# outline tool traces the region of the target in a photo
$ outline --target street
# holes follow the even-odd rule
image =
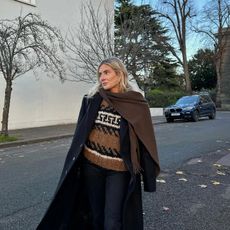
[[[173,123],[167,123],[159,124],[154,127],[156,136],[161,166],[162,171],[158,179],[157,193],[143,193],[145,230],[201,230],[205,229],[210,230],[226,230],[230,229],[230,169],[215,163],[223,156],[230,152],[230,112],[218,112],[216,120],[201,119],[197,122],[189,122],[177,121]],[[27,230],[34,229],[44,213],[49,203],[58,181],[67,151],[71,141],[70,137],[58,140],[22,146],[0,149],[0,230],[20,229]]]
[[[163,169],[168,168],[176,168],[182,163],[188,159],[205,154],[210,152],[214,152],[218,150],[223,149],[230,145],[230,112],[219,112],[216,120],[210,120],[206,118],[202,118],[197,122],[191,122],[177,121],[173,123],[166,124],[157,126],[156,131],[159,155],[160,155],[160,162]]]

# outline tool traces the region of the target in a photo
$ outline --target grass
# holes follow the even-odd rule
[[[10,136],[0,135],[0,143],[7,142],[15,141],[18,139],[16,137]]]

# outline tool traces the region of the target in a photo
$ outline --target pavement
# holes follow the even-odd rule
[[[8,135],[16,137],[18,140],[16,141],[0,143],[0,149],[10,147],[23,145],[42,142],[44,141],[48,141],[58,139],[70,137],[72,137],[76,126],[76,122],[71,124],[64,124],[49,126],[42,127],[26,128],[24,129],[10,130]],[[161,124],[166,122],[164,116],[156,116],[152,117],[153,124],[158,125],[156,124]]]

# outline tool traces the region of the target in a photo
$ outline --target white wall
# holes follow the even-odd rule
[[[163,112],[163,108],[150,108],[151,117],[152,116],[163,116],[164,115]]]
[[[76,122],[76,118],[78,113],[82,97],[86,93],[91,86],[85,83],[78,83],[68,82],[62,83],[57,79],[53,79],[46,77],[44,73],[40,72],[37,80],[32,71],[14,80],[11,102],[9,122],[9,129],[14,129],[32,127],[70,123]],[[36,8],[13,0],[0,0],[0,18],[2,19],[6,18],[11,19],[20,15],[20,11],[22,15],[23,15],[29,12],[34,12],[38,13],[52,25],[59,27],[62,31],[64,35],[70,26],[77,26],[80,21],[80,10],[81,0],[70,0],[66,1],[60,0],[37,0]],[[1,118],[3,105],[5,82],[2,76],[0,76],[0,120]],[[113,9],[114,0],[103,0]],[[92,1],[95,5],[99,4],[100,0],[94,0]]]

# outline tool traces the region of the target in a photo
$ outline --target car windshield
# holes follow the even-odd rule
[[[176,103],[176,105],[195,105],[193,104],[197,103],[198,99],[198,96],[187,96],[180,98]]]

